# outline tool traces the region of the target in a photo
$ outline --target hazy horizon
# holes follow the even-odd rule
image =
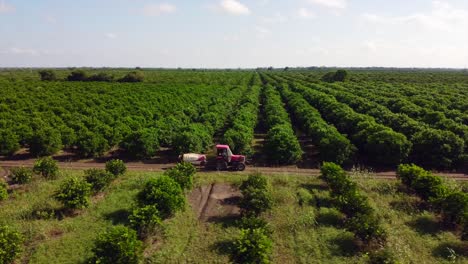
[[[406,1],[360,0],[298,0],[284,1],[262,0],[208,0],[196,1],[169,0],[165,1],[125,0],[84,0],[79,2],[48,0],[33,2],[22,0],[0,0],[0,68],[57,67],[69,67],[170,68],[207,68],[211,69],[240,68],[247,69],[272,66],[276,68],[291,67],[371,67],[461,69],[468,69],[468,0],[429,1],[425,0]]]

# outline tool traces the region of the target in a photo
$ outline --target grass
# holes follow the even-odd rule
[[[84,263],[90,257],[94,239],[99,233],[116,224],[127,225],[127,218],[136,194],[141,188],[148,177],[158,177],[159,173],[130,172],[113,182],[111,186],[102,193],[92,198],[92,205],[74,215],[49,214],[54,209],[60,213],[60,205],[51,197],[60,184],[69,175],[83,175],[83,171],[63,171],[59,179],[51,181],[38,179],[14,191],[9,199],[0,203],[0,223],[5,223],[19,229],[25,238],[25,246],[18,263]],[[331,207],[329,193],[322,181],[314,177],[282,175],[267,175],[271,183],[274,201],[273,209],[264,216],[272,226],[274,246],[272,258],[274,263],[366,263],[368,259],[367,255],[357,251],[352,234],[343,229],[341,225],[342,215]],[[388,232],[388,247],[401,263],[468,263],[468,258],[462,256],[459,240],[453,232],[441,228],[435,215],[425,209],[418,199],[408,194],[396,181],[372,179],[363,174],[353,172],[353,177],[370,199]],[[229,263],[229,244],[237,237],[239,230],[226,222],[200,222],[187,204],[186,210],[166,221],[163,233],[148,241],[144,254],[146,263]],[[228,182],[237,185],[247,176],[234,173],[212,173],[197,175],[195,182],[196,187],[215,182]],[[297,193],[300,188],[309,192],[313,198],[300,205]],[[33,212],[43,218],[33,217]]]

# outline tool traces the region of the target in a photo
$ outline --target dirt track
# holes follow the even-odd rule
[[[239,173],[246,173],[246,174],[257,171],[268,174],[286,174],[310,176],[318,176],[321,172],[317,169],[312,169],[298,168],[294,166],[280,167],[261,167],[247,166],[246,170]],[[160,164],[136,162],[127,162],[126,164],[128,169],[132,171],[163,171],[174,166],[175,163]],[[65,169],[80,170],[92,168],[104,168],[105,164],[91,160],[88,161],[58,162],[60,168]],[[25,166],[26,167],[32,167],[34,163],[34,159],[30,159],[26,160],[0,161],[0,177],[4,177],[8,172],[8,168],[13,167]],[[460,173],[437,173],[437,175],[458,180],[468,180],[468,175]],[[383,171],[374,173],[374,178],[391,179],[395,179],[396,175],[395,171]],[[216,171],[200,169],[200,172],[213,173],[217,173]]]

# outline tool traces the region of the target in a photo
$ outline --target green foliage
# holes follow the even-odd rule
[[[53,70],[49,70],[45,69],[46,70],[41,70],[38,72],[40,76],[41,81],[56,81],[57,79],[57,77],[54,71]]]
[[[90,262],[92,263],[111,264],[137,264],[141,262],[143,249],[142,242],[138,240],[136,232],[123,226],[116,226],[99,235],[95,242],[94,248],[92,250],[94,255]]]
[[[468,226],[468,193],[459,191],[454,191],[446,196],[445,198],[440,201],[440,206],[444,222],[448,224],[454,224],[452,223],[458,224],[464,226]]]
[[[38,159],[34,164],[33,171],[37,174],[38,174],[45,178],[49,179],[53,179],[57,178],[58,173],[59,169],[56,161],[51,157],[45,157]]]
[[[68,81],[87,81],[88,79],[88,77],[85,71],[81,70],[75,70],[70,73],[70,74],[67,78]]]
[[[153,233],[158,228],[162,226],[162,222],[159,211],[156,205],[147,205],[142,207],[133,209],[132,213],[129,217],[129,221],[130,225],[133,229],[137,231],[139,237],[144,238]]]
[[[249,176],[249,178],[241,184],[240,188],[242,195],[242,197],[239,203],[239,207],[241,208],[244,215],[251,216],[257,216],[266,211],[272,208],[272,197],[267,187],[267,181],[265,177],[259,174],[254,174]]]
[[[397,264],[399,263],[393,252],[387,248],[386,248],[371,252],[369,255],[369,264]]]
[[[202,153],[206,151],[210,144],[212,144],[212,137],[211,133],[207,127],[199,123],[194,123],[182,129],[182,132],[175,135],[172,141],[175,152],[180,154],[184,153],[188,153],[195,152],[195,153],[202,152]]]
[[[272,128],[268,131],[266,141],[265,148],[268,154],[268,158],[273,162],[281,164],[293,164],[297,162],[301,159],[303,153],[295,135],[292,131],[291,128],[286,125],[279,125]]]
[[[302,206],[306,205],[310,205],[310,203],[314,200],[314,196],[306,189],[304,188],[299,188],[297,192],[297,196],[299,204]]]
[[[137,158],[150,158],[155,155],[158,149],[159,149],[159,145],[158,134],[156,129],[147,128],[145,129],[141,129],[130,134],[120,143],[120,147],[124,150],[126,154],[132,157]]]
[[[60,132],[54,128],[48,127],[42,127],[34,132],[30,140],[29,145],[31,154],[38,156],[47,156],[52,155],[62,148],[62,144]]]
[[[24,184],[28,183],[32,181],[33,173],[33,172],[31,169],[23,167],[18,167],[16,168],[12,168],[11,171],[11,178],[13,183],[18,184]]]
[[[164,175],[157,178],[153,178],[148,180],[145,184],[143,190],[138,193],[137,197],[138,201],[141,206],[150,205],[155,205],[158,210],[163,218],[169,217],[175,214],[175,212],[183,209],[185,205],[185,197],[181,187],[175,180],[167,176]]]
[[[8,186],[5,182],[4,180],[0,180],[0,201],[5,200],[8,198]]]
[[[269,223],[262,218],[257,217],[253,216],[243,216],[241,219],[236,222],[236,226],[241,229],[259,229],[263,230],[266,235],[271,236],[272,232],[271,225],[270,227]]]
[[[125,164],[122,160],[118,159],[113,159],[108,161],[107,160],[105,167],[106,165],[106,171],[111,173],[116,176],[122,175],[125,173],[127,169]]]
[[[123,78],[119,79],[119,82],[131,82],[129,83],[143,82],[144,78],[144,74],[142,72],[138,71],[139,72],[131,72],[125,75]]]
[[[172,178],[173,179],[180,185],[182,189],[187,190],[191,189],[193,185],[193,178],[196,172],[196,168],[190,163],[186,162],[181,162],[176,165],[176,166],[165,171],[164,174]]]
[[[102,135],[88,131],[80,131],[78,135],[77,144],[76,142],[77,152],[79,156],[86,157],[98,157],[103,155],[105,151],[109,150],[109,146],[107,141]]]
[[[15,259],[19,254],[22,250],[22,237],[19,232],[7,226],[3,225],[4,226],[0,226],[0,263],[4,263],[6,264],[13,263]]]
[[[373,214],[357,214],[352,217],[347,219],[345,222],[346,229],[355,234],[355,236],[365,243],[370,243],[371,241],[380,242],[385,241],[386,237],[386,232],[382,227],[378,218]]]
[[[8,129],[0,129],[0,155],[11,155],[13,154],[20,149],[19,140],[19,136],[15,134],[12,130]]]
[[[91,184],[92,191],[97,192],[101,191],[109,185],[115,177],[115,175],[107,171],[100,169],[89,169],[84,171],[85,177],[86,182],[90,184]]]
[[[329,83],[336,82],[343,82],[347,80],[348,78],[348,72],[345,70],[338,70],[335,72],[329,72],[322,76],[321,80],[325,82],[331,82]]]
[[[88,78],[87,79],[88,81],[105,82],[110,82],[114,81],[114,76],[108,73],[102,72],[91,76]]]
[[[404,184],[408,186],[412,186],[414,181],[419,177],[429,175],[430,173],[426,171],[422,168],[413,164],[402,164],[398,166],[397,172],[397,176]]]
[[[90,202],[91,184],[87,183],[84,179],[76,177],[70,177],[63,182],[54,196],[56,200],[60,201],[67,209],[82,209],[88,207]]]
[[[233,253],[234,260],[238,263],[270,263],[270,257],[272,250],[272,241],[264,231],[264,230],[259,228],[257,229],[241,229],[240,237],[234,242]]]

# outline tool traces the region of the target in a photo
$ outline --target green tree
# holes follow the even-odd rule
[[[13,263],[15,259],[19,254],[22,250],[22,243],[23,239],[19,232],[7,226],[2,225],[4,226],[0,226],[0,263],[4,263],[6,264]]]
[[[270,263],[270,257],[272,250],[272,241],[264,231],[263,229],[258,228],[256,229],[241,229],[240,237],[234,242],[233,253],[234,260],[238,263],[255,263],[259,264]]]
[[[57,77],[54,71],[49,69],[45,69],[47,70],[40,70],[39,73],[41,80],[42,81],[56,81],[57,79]]]
[[[56,161],[51,157],[45,157],[38,159],[34,164],[33,171],[38,174],[48,179],[54,179],[57,177],[59,169]]]
[[[23,167],[18,167],[16,168],[12,168],[11,171],[11,178],[14,183],[19,184],[24,184],[28,183],[32,181],[33,173],[33,172],[31,169]]]
[[[13,154],[20,149],[19,141],[19,137],[12,131],[8,129],[0,129],[0,155],[11,155]]]
[[[136,230],[140,238],[145,238],[153,233],[158,228],[162,226],[162,222],[159,211],[156,205],[147,205],[142,207],[134,209],[129,217],[130,226],[135,230]]]
[[[143,247],[142,242],[138,240],[136,232],[123,226],[116,226],[99,235],[95,242],[94,248],[92,250],[94,256],[92,258],[90,262],[98,264],[137,264],[141,262]]]
[[[36,130],[30,140],[29,145],[31,154],[38,156],[47,156],[55,154],[59,150],[63,147],[62,144],[60,132],[53,128],[49,127],[43,127],[43,128]]]
[[[103,155],[106,150],[110,149],[108,143],[103,136],[97,133],[94,133],[90,131],[80,131],[78,134],[78,139],[76,144],[77,148],[77,152],[80,156],[85,157],[98,157]]]
[[[164,175],[157,178],[153,178],[147,181],[142,191],[139,192],[137,196],[138,201],[141,206],[150,205],[155,205],[161,214],[162,217],[165,218],[169,217],[175,214],[175,212],[184,208],[185,204],[185,197],[181,187],[176,181],[171,178]]]
[[[143,73],[139,71],[134,71],[136,72],[131,72],[125,75],[123,78],[119,79],[119,82],[129,82],[134,83],[139,82],[143,82],[144,78],[144,74]]]
[[[67,209],[82,209],[88,207],[90,202],[91,188],[91,184],[88,183],[83,179],[76,177],[70,177],[63,182],[54,196],[58,201],[62,202]]]
[[[278,125],[269,130],[267,134],[266,142],[265,147],[268,154],[268,158],[273,161],[279,164],[293,164],[297,162],[301,159],[302,155],[302,151],[295,135],[292,130],[288,125],[284,124],[285,125]]]
[[[116,176],[123,175],[126,171],[127,169],[125,164],[122,160],[118,159],[113,159],[106,162],[106,170]]]
[[[0,201],[5,200],[8,198],[8,189],[7,185],[4,180],[0,180]]]
[[[95,169],[89,169],[84,171],[86,182],[88,182],[93,187],[91,187],[94,192],[98,192],[102,190],[110,184],[115,177],[114,175],[109,172],[106,171],[101,169],[97,169],[93,168]]]
[[[157,130],[153,128],[145,128],[134,132],[129,135],[120,143],[120,147],[125,151],[125,153],[132,157],[137,158],[150,158],[154,156],[159,148],[159,143]]]
[[[70,74],[67,78],[68,81],[87,81],[88,79],[88,77],[85,71],[81,70],[75,70],[70,73]]]
[[[196,172],[196,168],[190,163],[186,162],[181,162],[176,165],[176,166],[165,171],[164,174],[170,177],[176,181],[182,188],[183,189],[188,190],[192,188],[193,184],[193,176],[194,176]]]

